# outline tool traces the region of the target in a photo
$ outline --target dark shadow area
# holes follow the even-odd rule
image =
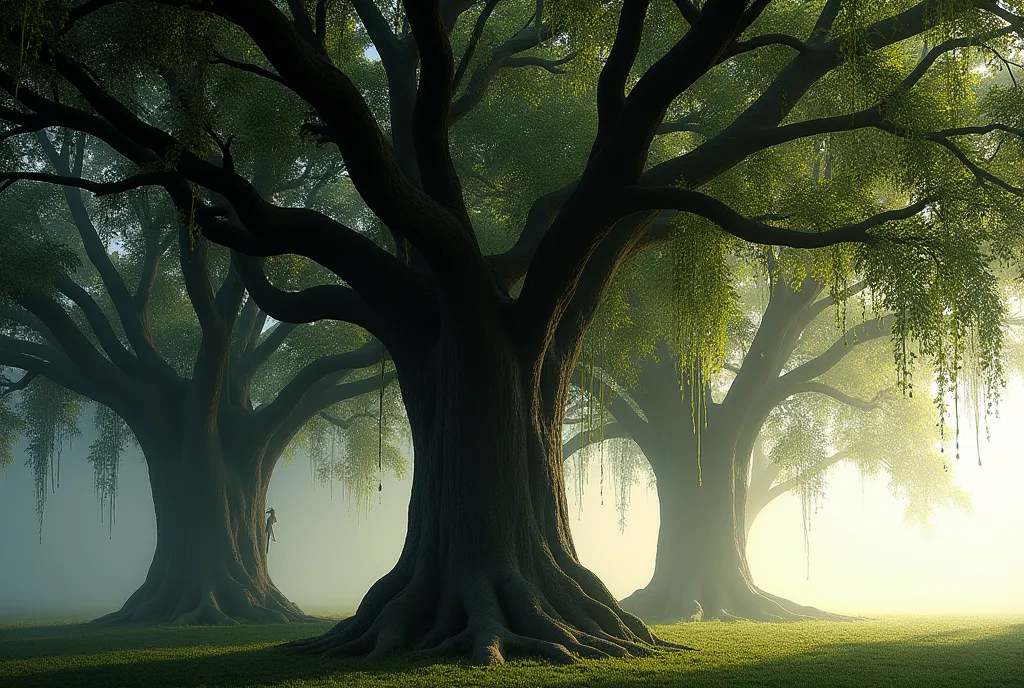
[[[151,651],[189,647],[234,646],[268,643],[279,643],[320,634],[331,628],[338,621],[327,619],[314,623],[295,623],[287,625],[242,625],[230,627],[172,627],[156,628],[151,625],[123,626],[116,628],[103,627],[89,624],[70,624],[8,627],[0,627],[0,667],[5,660],[29,660],[48,657],[63,658],[112,652]]]
[[[359,660],[338,660],[298,655],[278,647],[206,655],[201,646],[230,646],[233,641],[248,644],[261,642],[251,627],[243,638],[224,628],[222,633],[181,634],[180,643],[166,648],[194,646],[195,653],[118,664],[116,656],[104,664],[63,666],[71,646],[54,645],[60,638],[0,640],[0,685],[11,688],[63,686],[179,686],[183,687],[271,685],[307,682],[314,685],[438,685],[512,685],[593,686],[599,688],[625,688],[629,686],[765,686],[851,688],[869,686],[982,686],[994,688],[1024,685],[1024,624],[1018,624],[997,635],[955,643],[945,632],[904,641],[822,644],[800,654],[742,659],[727,666],[705,666],[714,650],[665,654],[652,660],[607,660],[565,667],[518,661],[501,668],[456,670],[457,664],[427,665],[398,660],[369,665]],[[76,648],[90,654],[137,648],[136,641],[146,637],[148,653],[158,653],[153,635],[127,632],[115,636],[83,635]],[[36,652],[45,641],[53,664],[42,671],[26,667],[32,674],[16,675],[2,666],[9,659],[45,656]],[[314,627],[295,626],[295,638]],[[275,640],[285,640],[278,627]]]

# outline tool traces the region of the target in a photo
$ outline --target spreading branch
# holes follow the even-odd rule
[[[845,405],[867,411],[878,409],[886,390],[879,391],[874,398],[867,400],[858,398],[847,394],[827,384],[816,381],[808,381],[792,387],[791,390],[794,395],[804,393],[815,393],[827,396]]]
[[[619,422],[612,421],[599,428],[588,431],[580,431],[564,442],[562,450],[564,460],[568,460],[576,453],[588,447],[610,439],[629,439],[630,435]]]
[[[801,231],[777,227],[744,217],[721,201],[700,192],[674,187],[631,187],[624,192],[623,214],[665,209],[671,209],[695,214],[711,221],[730,234],[751,243],[799,248],[815,248],[848,242],[869,243],[878,239],[868,232],[874,228],[889,222],[907,219],[923,211],[934,199],[927,196],[905,208],[879,213],[861,222],[819,232]]]

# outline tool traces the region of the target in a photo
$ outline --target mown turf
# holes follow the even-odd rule
[[[844,623],[816,622],[785,624],[722,623],[684,624],[657,628],[662,637],[699,648],[692,652],[675,652],[634,660],[585,661],[575,666],[561,667],[533,661],[515,661],[500,667],[480,668],[454,663],[428,665],[397,661],[372,665],[356,660],[328,660],[291,654],[274,645],[284,641],[319,633],[330,627],[330,623],[226,628],[149,628],[109,630],[77,625],[0,624],[0,686],[15,688],[92,686],[342,686],[355,688],[393,686],[573,686],[603,688],[642,686],[818,687],[915,686],[934,688],[941,686],[1024,686],[1024,619],[943,619],[903,618]]]

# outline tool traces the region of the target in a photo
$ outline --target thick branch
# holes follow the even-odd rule
[[[476,246],[475,234],[471,230],[458,176],[452,162],[448,139],[448,121],[453,92],[453,56],[448,34],[444,27],[438,0],[405,1],[406,12],[419,52],[421,66],[412,123],[415,148],[422,186],[425,192],[439,203],[455,213],[464,224],[465,238]]]
[[[626,101],[625,89],[627,80],[634,64],[640,47],[649,0],[624,0],[617,26],[617,33],[609,55],[600,74],[597,90],[597,104],[599,128],[591,155],[595,155],[609,138],[617,123]]]
[[[591,429],[589,433],[582,430],[563,443],[563,461],[570,459],[574,454],[585,448],[609,439],[626,439],[631,438],[621,424],[613,421],[597,429]]]
[[[293,379],[280,391],[275,399],[255,413],[257,427],[273,430],[279,427],[293,412],[306,395],[327,376],[341,372],[368,367],[377,364],[386,353],[380,342],[373,341],[355,351],[323,357],[309,364],[297,373]]]
[[[296,329],[297,325],[290,323],[278,322],[268,333],[262,341],[240,359],[237,365],[236,374],[244,378],[252,376],[280,347],[291,333]]]
[[[232,258],[250,295],[260,308],[276,320],[292,324],[304,324],[322,320],[336,320],[353,323],[375,334],[382,330],[382,324],[377,316],[353,289],[339,285],[320,285],[295,292],[288,292],[277,288],[270,284],[259,260],[233,252]]]
[[[66,201],[87,256],[97,271],[116,311],[122,327],[139,360],[155,374],[168,377],[171,372],[170,367],[158,355],[152,343],[147,337],[140,318],[134,306],[133,296],[112,262],[87,210],[80,191],[72,185],[64,185],[63,189]],[[57,153],[45,134],[40,134],[38,140],[50,161],[60,176],[81,179],[80,174],[74,174],[67,159]],[[78,136],[79,152],[84,148],[84,136]],[[80,172],[77,164],[75,172]]]
[[[884,390],[880,391],[873,399],[867,400],[858,398],[847,394],[829,385],[816,381],[808,381],[792,387],[790,391],[794,394],[807,393],[818,393],[832,398],[845,405],[864,410],[873,410],[878,408]]]
[[[134,377],[143,376],[139,360],[125,348],[100,307],[87,291],[65,275],[57,275],[54,279],[56,288],[75,303],[82,312],[107,357],[126,374]]]
[[[840,451],[814,465],[804,472],[804,477],[819,474],[836,464],[848,458],[848,454],[844,451]],[[765,505],[796,487],[800,482],[800,478],[796,477],[792,477],[772,486],[767,492]]]
[[[40,319],[61,344],[63,354],[74,366],[78,375],[85,379],[91,386],[110,395],[116,395],[122,402],[136,398],[138,386],[119,369],[97,351],[92,344],[67,313],[57,302],[50,298],[29,292],[22,295],[18,300],[24,308]],[[48,357],[51,362],[56,359]]]
[[[726,232],[746,241],[759,244],[788,246],[796,248],[814,248],[849,242],[874,242],[876,238],[867,232],[872,229],[885,223],[909,218],[923,211],[934,199],[926,197],[905,208],[877,214],[861,222],[819,232],[800,231],[777,227],[756,221],[741,215],[724,203],[700,192],[674,187],[632,187],[624,193],[623,214],[661,209],[671,209],[696,214],[715,223]]]
[[[775,398],[783,399],[791,395],[794,386],[810,381],[820,376],[832,368],[857,346],[872,340],[891,335],[896,318],[890,314],[882,318],[858,325],[849,330],[823,353],[779,377],[766,392]]]

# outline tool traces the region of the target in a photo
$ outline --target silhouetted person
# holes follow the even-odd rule
[[[266,513],[269,514],[266,524],[267,540],[266,550],[269,555],[269,545],[272,539],[276,543],[276,538],[273,527],[277,520],[274,509],[270,508]]]

